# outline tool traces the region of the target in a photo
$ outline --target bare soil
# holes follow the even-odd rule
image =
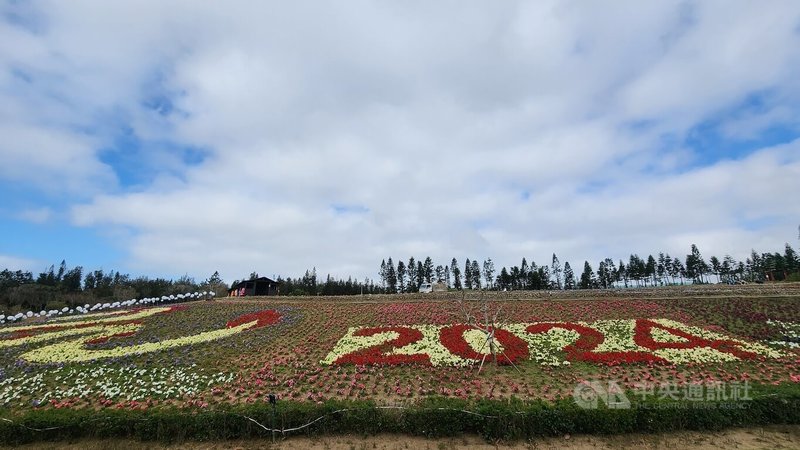
[[[635,449],[684,449],[699,450],[722,449],[800,449],[800,425],[734,429],[715,432],[678,432],[662,434],[633,434],[609,436],[597,436],[589,435],[542,438],[529,441],[491,444],[476,436],[467,436],[456,438],[430,439],[400,435],[356,436],[332,436],[316,438],[296,437],[278,441],[274,445],[270,439],[209,442],[190,442],[172,445],[115,439],[111,440],[81,440],[73,442],[38,443],[16,447],[22,449],[114,450],[119,449],[176,449],[199,450],[239,449],[291,449],[362,450],[373,449],[394,450],[417,449],[443,450],[467,448],[474,449],[566,449],[570,450]]]

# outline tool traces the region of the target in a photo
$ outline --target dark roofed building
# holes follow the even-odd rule
[[[261,277],[256,279],[241,281],[233,286],[230,292],[230,296],[267,296],[278,295],[279,291],[279,283],[266,277]]]

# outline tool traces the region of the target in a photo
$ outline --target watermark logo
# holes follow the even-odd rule
[[[652,383],[647,382],[633,383],[633,389],[627,393],[642,401],[633,404],[637,408],[744,408],[748,406],[747,401],[751,400],[749,383],[746,379],[744,382],[732,382],[712,381],[701,383],[683,383],[679,384],[670,382]],[[618,381],[613,380],[603,381],[583,381],[576,385],[573,391],[573,399],[578,406],[584,409],[596,409],[603,405],[610,409],[630,409],[633,405]],[[650,399],[656,402],[646,402]]]
[[[631,409],[631,403],[618,383],[612,380],[607,382],[595,381],[584,381],[578,384],[573,391],[573,398],[577,405],[584,409],[597,409],[601,403],[606,405],[609,409]]]

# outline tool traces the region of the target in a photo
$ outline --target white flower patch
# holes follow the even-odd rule
[[[523,339],[528,343],[530,358],[542,365],[564,365],[563,348],[576,342],[580,336],[578,332],[561,328],[553,328],[544,333],[528,333],[526,330],[528,326],[533,325],[533,323],[524,323],[520,324],[512,324],[504,325],[503,328]]]
[[[481,355],[487,355],[491,354],[486,332],[479,329],[469,329],[464,332],[463,337],[473,351]],[[498,353],[502,353],[503,347],[497,339],[494,339],[494,344]]]
[[[351,353],[360,350],[381,344],[390,340],[397,339],[400,335],[396,332],[390,331],[378,333],[370,336],[357,336],[353,334],[366,327],[349,327],[346,335],[339,340],[334,348],[320,363],[324,365],[331,365],[340,357]]]
[[[75,322],[70,322],[64,326],[77,327],[86,325],[103,324],[123,321],[132,321],[149,317],[161,313],[169,311],[171,307],[156,307],[135,312],[131,314],[127,314],[121,317],[110,317],[93,320],[82,320]],[[48,323],[27,326],[9,327],[0,328],[0,334],[14,332],[32,332],[49,328],[55,326]],[[81,315],[80,320],[86,317]]]
[[[170,399],[190,395],[196,395],[214,385],[223,385],[232,382],[235,374],[222,372],[208,373],[196,370],[194,365],[190,367],[169,368],[165,367],[149,369],[132,366],[119,368],[102,366],[89,369],[61,368],[46,370],[31,376],[25,375],[7,378],[0,382],[0,404],[7,404],[25,397],[42,403],[49,399],[84,398],[95,396],[107,399],[140,401],[152,398]]]
[[[108,333],[99,333],[64,342],[56,343],[30,351],[21,355],[21,358],[33,363],[53,363],[84,362],[98,359],[122,357],[163,350],[178,347],[208,342],[234,335],[253,327],[257,324],[256,320],[233,327],[214,330],[177,338],[128,346],[121,346],[108,349],[86,349],[86,342],[91,340],[109,336],[123,331],[118,331],[127,325],[106,327],[114,331]]]
[[[580,323],[581,325],[590,326],[603,334],[604,338],[603,342],[596,347],[593,351],[594,353],[611,352],[626,352],[630,351],[641,352],[647,352],[648,350],[638,345],[634,341],[634,337],[636,320],[630,319],[626,320],[601,320],[594,322],[590,325],[586,323]]]
[[[66,316],[53,318],[48,321],[48,323],[57,322],[69,322],[79,320],[83,320],[99,318],[103,318],[130,314],[131,311],[122,310],[118,311],[113,311],[98,313],[91,313],[83,314],[79,316]]]
[[[423,339],[394,350],[392,354],[414,355],[415,354],[427,354],[430,358],[431,364],[435,366],[466,366],[471,365],[473,361],[464,359],[449,352],[440,342],[440,332],[443,327],[434,325],[417,325],[412,328],[422,331]]]
[[[671,333],[666,330],[659,328],[651,328],[651,334],[652,338],[657,342],[666,343],[682,343],[689,342],[689,340],[683,337]]]
[[[779,328],[781,333],[785,336],[784,340],[775,341],[771,341],[770,344],[793,348],[793,349],[800,348],[800,323],[785,322],[774,320],[768,320],[767,323],[772,326]]]
[[[142,324],[122,324],[120,325],[101,325],[90,327],[69,329],[58,331],[42,333],[36,335],[7,340],[0,340],[0,348],[18,346],[37,343],[71,336],[88,335],[80,340],[82,341],[89,340],[121,333],[134,332],[141,328]]]
[[[700,347],[702,348],[678,349],[660,349],[652,351],[654,354],[669,361],[674,364],[699,363],[711,363],[733,361],[738,361],[739,358],[731,354],[719,351],[709,347]]]
[[[779,358],[785,355],[781,352],[770,348],[764,345],[758,343],[745,341],[737,339],[715,332],[698,327],[692,326],[668,319],[653,319],[653,321],[662,325],[669,327],[674,328],[692,335],[707,339],[716,340],[729,340],[736,343],[737,347],[746,352],[753,353],[771,358]]]

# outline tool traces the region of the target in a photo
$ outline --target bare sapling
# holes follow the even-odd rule
[[[478,370],[479,374],[482,370],[487,358],[490,354],[495,367],[505,360],[509,362],[518,372],[519,370],[513,362],[505,353],[500,345],[496,341],[495,333],[499,324],[503,323],[502,316],[502,306],[495,301],[486,297],[485,290],[481,290],[478,300],[467,299],[466,292],[462,291],[461,298],[456,301],[456,310],[452,313],[457,321],[481,331],[484,335],[484,339],[477,353],[483,355]],[[488,353],[484,353],[484,349],[488,347]]]

